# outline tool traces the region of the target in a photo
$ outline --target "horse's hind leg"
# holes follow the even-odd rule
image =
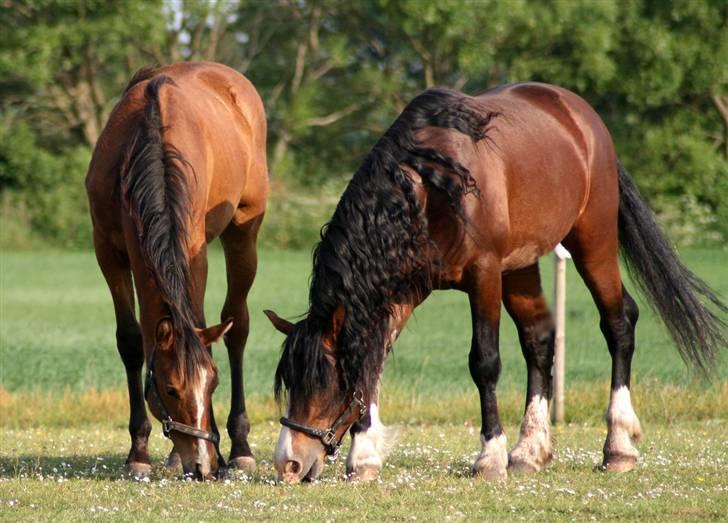
[[[95,234],[94,241],[97,260],[111,292],[115,313],[117,328],[116,332],[117,348],[126,369],[130,409],[129,431],[131,438],[131,448],[126,461],[128,472],[136,477],[147,477],[151,470],[151,466],[147,445],[152,426],[146,414],[141,376],[144,359],[142,340],[140,329],[134,313],[134,294],[129,261],[126,254],[116,249]]]
[[[527,364],[528,379],[526,405],[521,427],[519,441],[509,455],[509,469],[518,472],[537,472],[552,459],[551,436],[548,403],[551,396],[551,370],[554,352],[554,324],[542,293],[538,264],[503,275],[503,303],[516,325],[522,350]]]
[[[222,322],[233,317],[233,325],[224,338],[228,353],[231,372],[231,408],[227,422],[227,428],[232,444],[229,460],[229,466],[243,470],[255,470],[256,464],[247,440],[250,427],[245,404],[243,373],[243,355],[249,331],[249,318],[247,304],[247,297],[257,271],[257,260],[256,241],[263,214],[243,224],[231,223],[220,237],[225,253],[227,276],[227,294],[221,315]]]
[[[641,433],[640,423],[632,407],[630,392],[631,363],[634,350],[635,327],[639,313],[637,305],[622,285],[617,257],[616,232],[616,221],[614,219],[615,231],[607,231],[596,237],[577,228],[565,239],[564,244],[572,253],[576,267],[589,289],[600,313],[600,326],[606,340],[612,360],[611,394],[606,416],[608,432],[603,451],[604,455],[603,467],[610,471],[627,471],[633,469],[639,454],[632,443],[639,440]]]

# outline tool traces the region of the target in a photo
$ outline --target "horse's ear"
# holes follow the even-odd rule
[[[155,334],[155,340],[158,348],[163,351],[170,349],[174,342],[174,332],[173,325],[169,317],[162,317],[157,324]]]
[[[263,310],[264,313],[268,318],[276,329],[280,332],[287,336],[291,333],[294,327],[294,324],[280,317],[274,312],[271,310]]]
[[[345,318],[346,313],[344,308],[341,304],[337,306],[332,315],[330,330],[324,334],[323,341],[324,347],[333,352],[337,347],[337,343]]]
[[[209,346],[218,341],[223,335],[229,331],[233,324],[233,319],[229,317],[226,321],[220,324],[202,329],[197,328],[195,329],[204,346]]]

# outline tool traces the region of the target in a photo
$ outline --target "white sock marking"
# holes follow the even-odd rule
[[[548,400],[540,395],[535,395],[529,403],[523,418],[520,431],[519,440],[511,454],[512,461],[529,465],[538,471],[551,458],[551,446],[550,425],[548,405]]]
[[[195,398],[197,406],[196,421],[196,426],[198,429],[202,429],[202,423],[204,408],[204,391],[207,390],[207,380],[208,378],[206,369],[201,369],[199,378],[195,392]],[[206,442],[199,438],[197,442],[198,456],[198,461],[203,469],[209,469],[209,457]]]
[[[480,435],[481,441],[482,449],[474,465],[474,471],[477,473],[484,473],[487,477],[503,479],[507,476],[506,469],[508,464],[507,441],[505,433],[503,433],[498,436],[492,438],[486,442],[484,435]]]
[[[608,428],[607,444],[604,449],[614,454],[622,454],[630,456],[637,456],[637,451],[632,444],[632,440],[638,441],[641,436],[641,426],[632,406],[630,392],[627,386],[622,386],[617,389],[612,391],[606,417]]]
[[[353,438],[352,445],[347,460],[347,468],[354,470],[358,467],[366,466],[381,467],[384,456],[381,455],[387,446],[385,434],[386,430],[379,417],[378,408],[376,404],[372,403],[369,408],[370,420],[370,426],[366,431],[357,433]]]

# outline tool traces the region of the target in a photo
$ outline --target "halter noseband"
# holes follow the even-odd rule
[[[305,434],[316,439],[320,440],[329,456],[335,456],[338,452],[346,430],[342,434],[337,442],[336,433],[341,426],[345,424],[345,420],[349,417],[355,408],[359,407],[359,416],[349,426],[358,421],[366,415],[368,409],[364,401],[362,391],[358,391],[353,394],[352,399],[347,408],[335,421],[331,427],[323,429],[315,427],[304,425],[285,417],[280,418],[281,425]]]
[[[221,456],[218,448],[219,440],[219,435],[213,432],[204,431],[196,428],[173,420],[166,409],[161,399],[156,382],[153,378],[155,356],[156,352],[156,344],[153,349],[147,368],[144,393],[145,399],[149,400],[150,389],[155,402],[160,413],[163,433],[165,437],[170,438],[170,433],[174,431],[197,438],[208,440],[214,443],[220,458]]]

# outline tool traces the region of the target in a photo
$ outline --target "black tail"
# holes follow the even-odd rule
[[[618,227],[619,231],[620,250],[629,272],[660,315],[676,344],[684,361],[693,365],[704,374],[710,375],[715,358],[719,350],[728,346],[726,339],[726,322],[705,306],[705,302],[710,302],[722,313],[727,313],[728,309],[710,287],[684,266],[657,225],[653,214],[641,197],[637,188],[622,165],[618,161],[618,171],[620,198]]]
[[[178,350],[185,351],[187,345],[186,341],[195,342],[198,338],[194,331],[195,320],[190,298],[190,271],[187,256],[187,245],[189,214],[191,206],[188,179],[183,169],[192,167],[174,146],[164,141],[159,95],[161,87],[165,84],[174,85],[173,79],[160,75],[150,80],[145,87],[146,104],[144,113],[130,144],[121,177],[122,194],[137,227],[142,255],[170,312],[178,342]],[[197,362],[194,355],[200,351],[190,351],[191,357],[186,359],[191,371]]]

